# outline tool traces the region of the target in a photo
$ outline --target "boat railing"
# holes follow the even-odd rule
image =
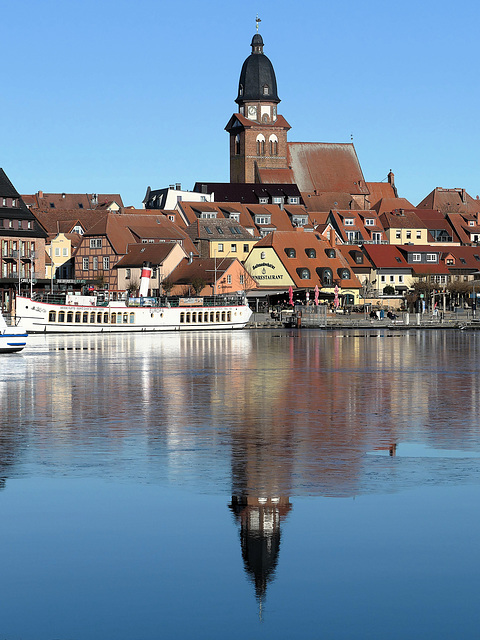
[[[207,296],[194,298],[178,296],[173,296],[129,298],[125,301],[127,306],[132,307],[195,307],[199,306],[208,307],[231,306],[240,306],[245,304],[245,300],[244,295],[227,295]],[[34,293],[32,299],[35,301],[49,304],[66,305],[66,295],[47,293]],[[109,301],[107,296],[97,297],[95,306],[100,307],[105,307],[109,306]],[[113,307],[115,301],[112,300]]]

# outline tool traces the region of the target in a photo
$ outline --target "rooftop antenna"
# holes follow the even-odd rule
[[[258,16],[258,15],[257,13],[256,20],[256,31],[258,34],[259,28],[259,24],[261,21],[261,20]]]

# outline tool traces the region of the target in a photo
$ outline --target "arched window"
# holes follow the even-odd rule
[[[269,93],[269,87],[266,83],[264,86],[263,84],[263,95],[268,95]]]
[[[349,269],[345,268],[339,268],[338,270],[338,274],[341,279],[350,279],[351,276],[350,273]]]
[[[263,134],[259,134],[256,139],[257,147],[257,155],[265,155],[265,138]]]
[[[260,259],[263,260],[265,259],[266,255],[266,253],[262,251],[260,255]]]
[[[326,249],[325,252],[328,258],[334,258],[336,257],[336,253],[334,249]]]
[[[235,155],[239,155],[240,153],[240,136],[238,133],[235,137],[235,144],[234,142],[235,148]]]
[[[262,121],[265,123],[268,123],[269,122],[269,118],[268,114],[264,114],[262,117]]]
[[[305,248],[306,255],[310,258],[316,258],[316,252],[314,248],[307,248],[306,250]]]
[[[333,273],[331,269],[327,268],[318,268],[317,271],[322,283],[322,286],[325,287],[332,286],[333,282]]]
[[[269,138],[270,151],[270,155],[275,156],[273,155],[278,155],[278,139],[276,135],[272,134]]]
[[[291,258],[295,258],[296,256],[296,250],[293,248],[286,248],[285,251],[287,257]]]

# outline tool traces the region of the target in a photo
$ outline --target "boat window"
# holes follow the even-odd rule
[[[65,322],[65,312],[63,311],[59,311],[58,318],[58,322]]]
[[[78,311],[76,312],[75,313],[75,323],[80,323],[81,321],[81,313],[82,312]]]
[[[215,315],[216,319],[215,321],[218,323],[220,322],[220,313],[218,310]]]
[[[130,324],[134,324],[135,313],[131,312],[129,318]]]
[[[68,313],[67,311],[67,323],[72,323],[73,321],[73,311],[69,311]]]
[[[185,314],[186,313],[182,312],[180,314],[180,322],[181,324],[185,323]]]
[[[97,314],[97,323],[99,323],[99,325],[102,321],[102,314],[103,313],[99,312]]]
[[[109,316],[108,312],[105,312],[103,316],[103,322],[106,324],[108,324],[109,320]]]
[[[186,323],[190,323],[191,319],[191,315],[190,312],[187,312],[186,317]]]
[[[231,322],[231,311],[228,311],[227,314],[227,321],[230,322]]]
[[[192,322],[195,323],[196,323],[197,319],[197,315],[196,312],[193,312],[192,315]]]
[[[116,324],[116,313],[112,313],[111,315],[111,319],[110,320],[111,324]]]
[[[123,323],[122,322],[122,315],[123,314],[119,313],[117,315],[117,324]]]
[[[91,312],[90,315],[90,323],[95,323],[95,312]],[[99,314],[100,316],[101,319],[101,314]]]
[[[123,323],[128,323],[128,313],[125,312],[123,315]]]
[[[203,316],[201,312],[199,312],[198,315],[198,322],[201,323],[202,323],[203,319]]]
[[[210,312],[210,322],[212,322],[213,324],[214,320],[214,312],[212,312],[214,311]]]
[[[205,312],[204,315],[204,322],[207,323],[208,323],[208,312]]]
[[[221,316],[222,322],[225,322],[226,318],[226,314],[225,311],[222,311],[222,315]]]
[[[56,320],[56,312],[54,311],[49,311],[49,319],[48,317],[49,322],[55,322]]]
[[[82,322],[84,323],[88,323],[88,312],[83,312],[83,318]]]

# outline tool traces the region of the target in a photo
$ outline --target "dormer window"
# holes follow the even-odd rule
[[[349,269],[345,268],[341,268],[339,269],[338,270],[338,274],[341,279],[350,279],[351,277],[351,275]]]
[[[243,85],[240,84],[239,87],[239,96],[243,96]]]
[[[307,248],[306,250],[305,248],[306,255],[310,258],[316,258],[316,252],[314,248]]]
[[[301,199],[297,196],[289,196],[287,201],[288,203],[289,204],[294,205],[299,204],[300,200]]]
[[[269,93],[269,87],[266,83],[264,86],[263,84],[263,95],[268,95]]]
[[[310,279],[310,270],[307,268],[301,268],[297,269],[297,271],[298,274],[301,279]]]
[[[259,200],[259,204],[268,204],[268,197],[260,197]]]
[[[335,258],[336,256],[336,252],[334,249],[328,248],[330,249],[325,249],[325,252],[328,258]]]
[[[15,207],[17,203],[16,200],[17,199],[12,199],[12,207]]]
[[[469,226],[473,226],[471,227],[475,226],[475,221],[471,220],[469,222]]]
[[[237,222],[239,222],[240,217],[240,213],[236,212],[232,212],[229,214],[229,218],[236,221]]]
[[[333,283],[333,273],[331,269],[327,268],[317,268],[316,270],[321,280],[322,284],[322,286],[326,287],[327,286],[331,286]]]
[[[285,251],[287,257],[292,258],[296,258],[296,250],[293,248],[286,248]]]
[[[345,218],[344,221],[345,226],[353,226],[354,224],[354,219],[352,218]]]
[[[375,219],[366,218],[365,221],[365,226],[374,226],[375,224]]]
[[[269,215],[255,215],[255,224],[259,225],[263,225],[270,224],[271,222],[271,216]]]

